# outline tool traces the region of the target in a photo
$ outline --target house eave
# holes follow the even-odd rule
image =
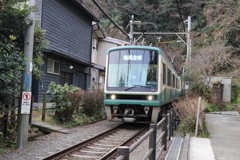
[[[97,18],[89,11],[77,0],[70,0],[73,2],[82,10],[89,16],[91,17],[93,21],[97,22],[101,21]]]

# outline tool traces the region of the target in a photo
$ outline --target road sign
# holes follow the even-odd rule
[[[30,114],[31,100],[31,92],[23,92],[22,95],[22,99],[21,110],[21,114]]]

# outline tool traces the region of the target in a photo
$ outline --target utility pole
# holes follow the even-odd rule
[[[133,45],[133,28],[134,16],[132,15],[130,22],[129,20],[130,28],[130,32],[129,36],[130,40],[130,44]]]
[[[33,65],[32,62],[33,52],[34,34],[34,30],[35,22],[34,24],[35,14],[31,11],[28,17],[28,18],[30,22],[26,27],[25,33],[24,46],[24,57],[26,58],[25,65],[22,78],[22,90],[21,105],[18,111],[18,127],[17,144],[17,148],[25,148],[27,147],[28,137],[28,128],[31,100],[31,94],[32,74],[32,69]],[[31,7],[34,6],[35,0],[27,0],[27,4]]]
[[[190,62],[191,65],[191,42],[190,38],[191,24],[191,18],[192,17],[188,16],[188,21],[187,19],[188,26],[187,41],[187,58],[186,63],[188,66]]]

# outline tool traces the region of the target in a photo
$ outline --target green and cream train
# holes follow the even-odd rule
[[[161,117],[162,113],[166,112],[166,106],[181,96],[181,80],[174,68],[160,48],[144,46],[123,46],[109,49],[106,56],[106,69],[104,95],[104,103],[108,120],[113,121],[117,121],[121,120],[125,122],[145,122],[156,123]]]

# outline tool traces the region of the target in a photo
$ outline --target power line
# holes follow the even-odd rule
[[[126,35],[128,39],[130,39],[128,34],[123,30],[119,27],[121,26],[117,26],[119,25],[115,23],[111,18],[103,9],[99,4],[99,3],[94,0],[92,0],[96,5],[102,12],[103,14],[104,12],[105,17],[106,15],[108,19],[119,29],[122,33]]]
[[[182,16],[178,2],[178,0],[176,0],[178,10],[181,20],[182,24],[183,24],[184,31],[185,33],[185,29],[183,20]]]

